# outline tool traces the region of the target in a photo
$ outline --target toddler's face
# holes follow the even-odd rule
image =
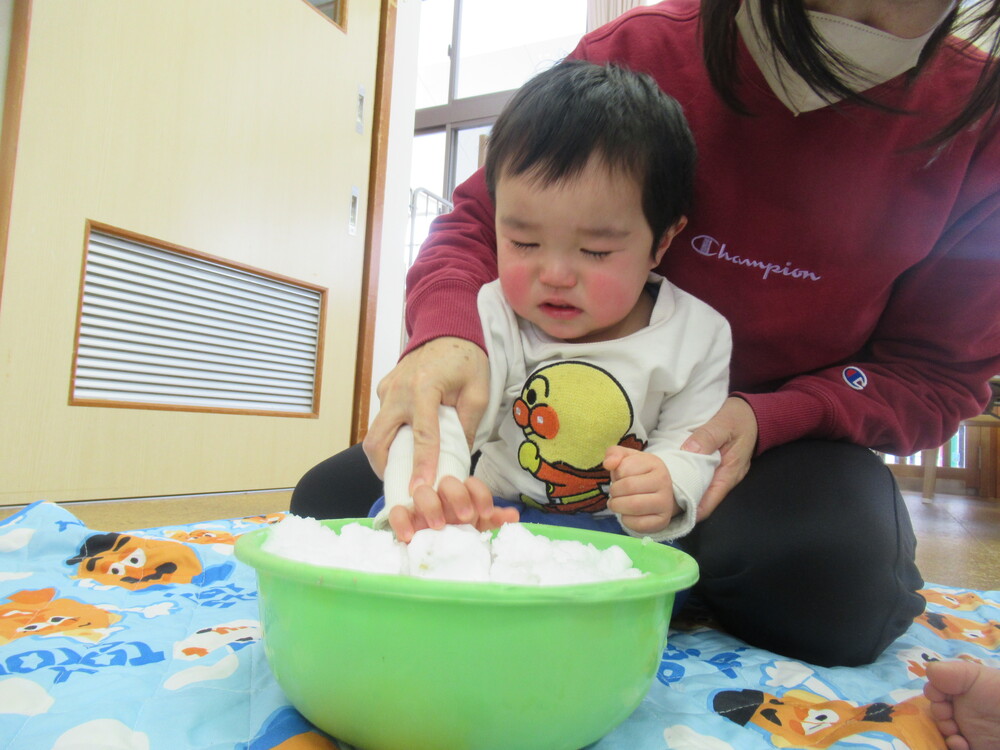
[[[649,270],[655,267],[670,241],[671,232],[652,255],[653,235],[642,211],[640,186],[630,176],[610,172],[600,161],[592,158],[579,175],[555,184],[542,185],[531,172],[515,176],[501,174],[496,187],[496,217],[499,275],[503,292],[516,313],[555,338],[581,342],[609,340],[633,333],[648,324],[648,306],[639,303]]]

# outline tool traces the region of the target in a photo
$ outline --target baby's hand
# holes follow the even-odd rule
[[[621,523],[633,531],[640,533],[656,533],[665,529],[679,509],[674,498],[670,473],[663,461],[655,455],[621,446],[612,446],[607,449],[603,465],[610,473],[612,482],[609,494],[608,508],[621,516]]]
[[[417,531],[427,528],[441,529],[447,524],[471,524],[481,531],[496,528],[507,522],[519,521],[518,511],[513,508],[501,508],[494,505],[491,492],[481,480],[471,477],[463,482],[455,477],[445,476],[439,481],[437,491],[425,484],[417,487],[413,494],[413,507],[397,506],[390,511],[388,519],[391,528],[400,541],[408,543]]]

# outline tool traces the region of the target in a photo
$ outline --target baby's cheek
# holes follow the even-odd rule
[[[588,288],[591,306],[592,310],[614,318],[623,316],[634,306],[636,298],[635,289],[629,284],[623,283],[622,277],[610,274],[595,274],[591,279]]]
[[[499,274],[501,285],[504,295],[516,312],[520,312],[519,307],[528,300],[531,283],[531,278],[526,268],[516,264],[501,266]]]

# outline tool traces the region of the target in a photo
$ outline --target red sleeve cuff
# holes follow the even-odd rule
[[[485,351],[485,341],[478,313],[477,300],[479,289],[462,280],[441,280],[434,285],[432,294],[425,293],[414,296],[407,304],[406,320],[409,338],[401,357],[432,339],[450,336],[464,339],[476,344]]]
[[[740,393],[731,394],[745,400],[754,411],[758,425],[758,439],[755,455],[759,455],[771,448],[803,438],[821,436],[824,427],[828,422],[828,408],[825,401],[817,394],[795,390],[785,390],[771,393],[752,394]]]

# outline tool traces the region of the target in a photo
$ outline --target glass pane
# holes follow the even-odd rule
[[[446,132],[441,131],[414,136],[411,169],[411,199],[406,258],[407,269],[413,263],[420,246],[426,238],[432,221],[439,215],[449,210],[449,205],[441,202],[437,197],[443,195],[445,163]]]
[[[416,108],[422,108],[447,104],[449,91],[450,60],[449,49],[452,39],[454,8],[454,0],[424,0],[420,5],[420,27],[418,45]]]
[[[485,159],[484,144],[482,139],[490,133],[492,125],[487,125],[458,130],[456,134],[456,145],[454,173],[454,185],[459,185],[469,177],[479,168],[481,161]]]
[[[308,0],[316,9],[340,26],[344,26],[344,5],[343,0]]]
[[[416,135],[413,140],[410,185],[411,189],[423,188],[443,197],[444,184],[446,133],[443,131],[426,134]]]
[[[533,75],[550,67],[572,51],[586,30],[587,0],[462,0],[460,58],[458,65],[457,99],[517,88]]]

